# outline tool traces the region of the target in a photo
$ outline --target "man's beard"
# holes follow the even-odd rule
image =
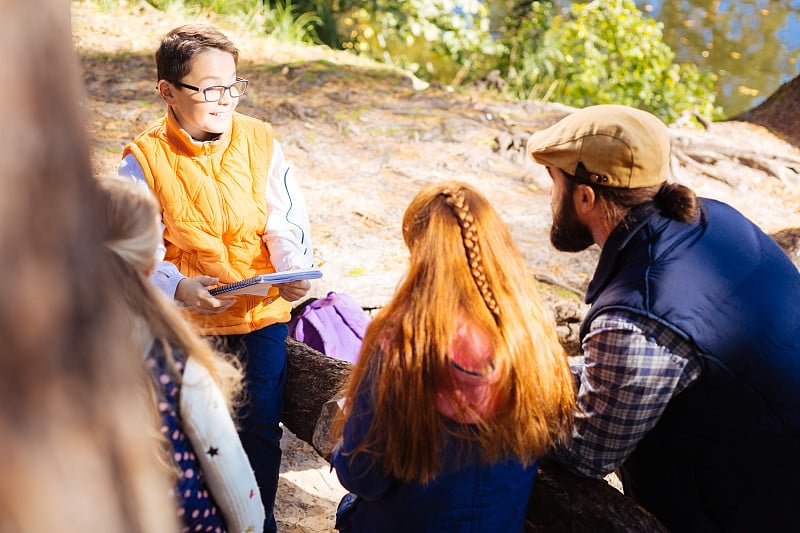
[[[553,212],[553,221],[550,232],[550,239],[552,244],[557,250],[567,252],[576,252],[583,251],[594,243],[594,239],[588,226],[579,221],[572,200],[571,195],[565,192],[559,203],[558,207]]]

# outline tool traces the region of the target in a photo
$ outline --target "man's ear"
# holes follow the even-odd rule
[[[588,185],[582,184],[578,184],[573,191],[572,197],[576,212],[581,215],[585,216],[594,209],[596,200],[595,191]]]
[[[157,85],[157,89],[161,98],[169,105],[174,105],[176,101],[174,92],[176,89],[172,84],[162,78]]]

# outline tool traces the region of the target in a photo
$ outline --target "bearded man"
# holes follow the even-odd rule
[[[578,474],[598,478],[619,469],[625,492],[674,531],[800,531],[800,513],[796,512],[800,461],[800,273],[777,244],[733,207],[717,201],[697,197],[688,187],[670,182],[670,138],[665,124],[650,113],[617,104],[583,108],[530,138],[526,149],[534,161],[545,166],[552,180],[552,245],[561,251],[577,252],[597,243],[602,251],[585,299],[591,305],[580,331],[583,354],[573,369],[579,386],[573,439],[560,445],[551,456]]]

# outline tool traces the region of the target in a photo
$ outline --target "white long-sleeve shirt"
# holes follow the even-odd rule
[[[294,268],[305,268],[313,266],[313,258],[307,209],[304,198],[295,178],[292,168],[288,163],[277,140],[273,140],[273,154],[269,169],[265,197],[268,213],[263,239],[270,253],[270,260],[277,271],[285,271]],[[185,278],[172,263],[163,261],[166,248],[161,246],[157,259],[158,263],[151,279],[168,297],[173,298],[178,284]],[[128,154],[123,160],[118,168],[118,175],[148,186],[142,168],[133,154]]]

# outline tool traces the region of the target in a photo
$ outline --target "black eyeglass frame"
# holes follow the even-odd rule
[[[206,102],[218,102],[224,95],[225,91],[228,91],[232,98],[238,98],[245,94],[249,82],[250,81],[244,78],[237,77],[235,82],[228,86],[218,85],[201,88],[178,81],[174,80],[166,80],[175,85],[202,93]],[[212,100],[209,99],[207,91],[214,90],[220,91],[219,98]],[[242,89],[238,94],[234,96],[231,91],[234,86],[243,82],[244,84]]]

